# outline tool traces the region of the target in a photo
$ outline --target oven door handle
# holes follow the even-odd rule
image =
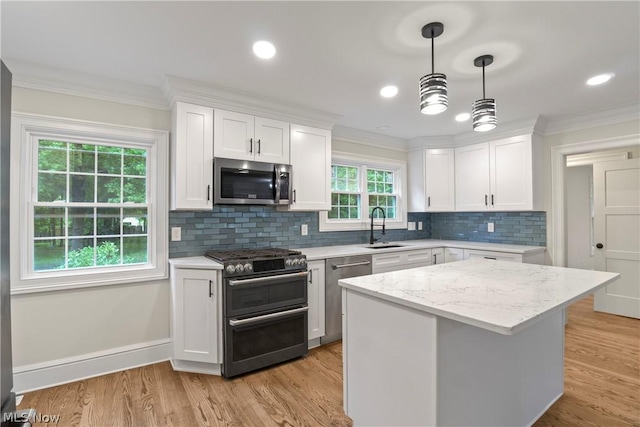
[[[248,284],[252,284],[283,279],[302,277],[308,276],[308,270],[303,272],[293,273],[288,274],[265,276],[267,277],[262,277],[246,279],[230,280],[228,282],[229,286],[236,286]]]
[[[282,317],[289,315],[308,311],[308,306],[298,308],[281,312],[272,313],[264,315],[238,320],[229,320],[229,326],[237,326],[251,324],[260,322],[266,320]]]

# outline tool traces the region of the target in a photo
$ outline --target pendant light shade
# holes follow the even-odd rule
[[[482,67],[483,94],[483,98],[474,102],[472,106],[473,131],[483,132],[491,130],[497,126],[496,105],[495,99],[485,97],[485,67],[493,62],[493,55],[484,55],[474,59],[474,65],[477,67]]]
[[[448,105],[447,81],[445,74],[434,72],[434,39],[443,33],[444,27],[442,23],[434,22],[424,26],[422,29],[422,37],[431,39],[431,51],[432,73],[424,76],[420,79],[420,110],[422,114],[432,115],[440,113],[446,110]]]

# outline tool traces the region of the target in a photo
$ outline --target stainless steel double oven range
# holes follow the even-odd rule
[[[306,258],[301,252],[276,248],[249,250],[209,251],[204,255],[223,264],[223,365],[222,372],[225,377],[230,377],[305,355],[308,351],[308,342],[307,267]]]

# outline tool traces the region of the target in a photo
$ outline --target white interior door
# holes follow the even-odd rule
[[[595,265],[596,270],[621,273],[621,278],[595,293],[594,310],[630,317],[640,318],[640,159],[624,160],[598,163],[594,163],[594,183],[595,233],[596,248]]]

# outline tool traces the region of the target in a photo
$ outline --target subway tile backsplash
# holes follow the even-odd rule
[[[209,249],[229,249],[271,247],[287,247],[291,248],[368,243],[370,231],[318,232],[318,214],[314,212],[279,212],[274,207],[262,206],[214,206],[213,211],[199,212],[173,211],[169,213],[170,227],[182,227],[182,241],[170,243],[169,258],[203,255]],[[408,213],[408,221],[423,221],[423,231],[387,230],[384,240],[389,241],[424,239],[463,240],[541,246],[546,246],[546,216],[544,212],[512,212],[466,213]],[[495,222],[495,233],[487,233],[487,222]],[[308,236],[301,236],[301,224],[308,224]],[[376,227],[375,236],[380,238],[380,229]]]
[[[172,258],[203,255],[209,249],[228,249],[274,247],[296,248],[351,244],[365,244],[369,242],[369,231],[318,232],[318,212],[279,212],[274,207],[262,206],[214,206],[213,211],[203,212],[191,212],[173,211],[169,213],[170,227],[182,227],[182,241],[170,243],[169,257]],[[387,230],[383,240],[390,241],[420,239],[429,238],[428,213],[408,213],[408,221],[423,221],[423,231]],[[301,224],[308,224],[308,235],[301,236]],[[381,230],[377,227],[374,233],[376,238],[380,237]]]
[[[466,212],[444,213],[434,213],[430,215],[430,237],[434,239],[476,241],[483,242],[537,246],[546,246],[546,212],[530,212]],[[490,234],[487,230],[489,221],[494,223],[495,231]]]

